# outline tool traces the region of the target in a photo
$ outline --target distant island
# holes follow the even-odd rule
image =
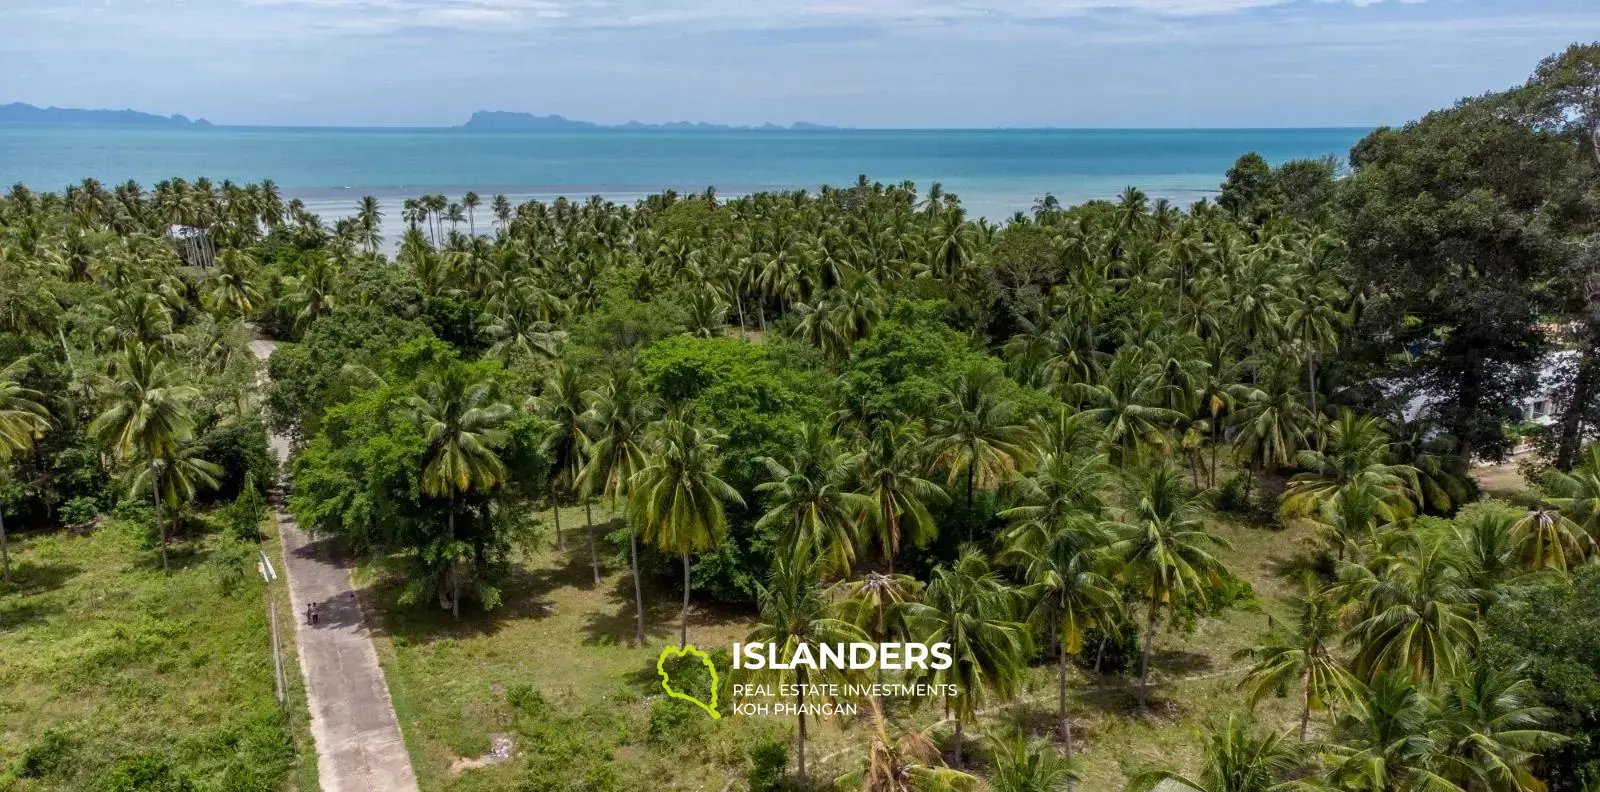
[[[649,124],[633,121],[618,125],[606,125],[580,120],[569,119],[559,115],[538,116],[530,113],[497,111],[480,111],[473,114],[465,124],[456,128],[474,131],[591,131],[613,130],[634,131],[812,131],[839,129],[834,127],[798,121],[788,127],[770,123],[758,126],[740,126],[681,121],[658,124]]]
[[[43,108],[20,102],[0,106],[0,124],[74,125],[117,126],[211,127],[210,123],[203,119],[192,120],[182,115],[162,116],[130,110],[95,110],[51,107]]]

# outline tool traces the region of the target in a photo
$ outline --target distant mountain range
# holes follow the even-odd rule
[[[724,131],[737,130],[778,131],[810,131],[838,129],[834,127],[802,122],[798,122],[786,127],[770,123],[758,126],[737,126],[692,122],[672,122],[660,124],[648,124],[634,121],[618,125],[603,125],[592,122],[570,119],[557,115],[540,116],[528,113],[497,111],[480,111],[473,114],[467,123],[457,128],[475,131],[588,131],[614,130],[635,131]]]
[[[23,103],[0,105],[0,124],[77,125],[112,126],[157,126],[210,127],[210,123],[203,119],[192,120],[182,115],[162,116],[130,110],[90,110],[49,107],[41,108]]]

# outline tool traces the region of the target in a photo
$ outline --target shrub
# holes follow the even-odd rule
[[[57,729],[48,729],[36,740],[26,748],[10,768],[10,774],[18,778],[41,778],[64,766],[71,756],[77,746],[77,741],[70,733]]]
[[[177,761],[192,771],[197,783],[205,789],[220,792],[276,792],[282,788],[282,780],[294,763],[294,753],[286,728],[284,716],[273,706],[262,706],[241,720],[204,733],[184,743],[174,755]]]
[[[196,792],[196,787],[187,777],[174,769],[165,756],[149,754],[119,761],[101,780],[96,792]]]
[[[240,540],[259,541],[261,537],[260,526],[268,511],[268,505],[252,474],[247,480],[239,495],[230,506],[227,513],[228,526],[232,535]]]
[[[1243,514],[1249,511],[1251,506],[1250,497],[1251,481],[1250,474],[1246,471],[1236,471],[1224,479],[1213,494],[1214,508],[1218,511],[1235,514]]]
[[[1084,633],[1084,650],[1077,661],[1083,668],[1100,673],[1112,674],[1121,673],[1137,668],[1141,650],[1139,629],[1132,621],[1110,624],[1105,630],[1092,628]]]
[[[661,744],[679,744],[700,737],[702,721],[707,720],[707,716],[698,706],[677,698],[661,698],[652,703],[649,715],[648,738],[650,742]]]
[[[775,738],[767,738],[758,742],[749,749],[750,768],[746,774],[750,792],[777,792],[782,788],[789,755],[787,741]]]
[[[159,543],[159,535],[154,513],[149,502],[131,498],[120,500],[111,513],[123,535],[132,539],[139,548],[149,550],[155,549]]]
[[[249,415],[214,428],[200,439],[201,457],[221,467],[224,473],[218,477],[218,487],[207,495],[218,500],[237,498],[251,480],[257,487],[268,486],[275,480],[276,466],[265,425],[259,416]]]
[[[213,567],[219,591],[224,595],[231,595],[251,579],[258,561],[258,548],[253,544],[242,540],[226,539],[211,554],[210,562]]]
[[[63,524],[71,526],[89,523],[99,514],[101,504],[92,496],[78,496],[69,500],[61,507],[60,512]]]

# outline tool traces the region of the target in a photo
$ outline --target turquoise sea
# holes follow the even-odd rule
[[[504,194],[517,199],[600,196],[629,201],[666,188],[695,192],[713,184],[723,196],[763,190],[850,184],[862,173],[880,182],[914,181],[922,188],[937,180],[960,197],[972,213],[999,220],[1050,192],[1065,203],[1113,196],[1128,184],[1184,204],[1215,191],[1231,163],[1251,149],[1272,161],[1331,155],[1343,158],[1366,129],[1111,130],[719,131],[470,132],[450,129],[160,128],[0,126],[0,186],[19,182],[39,190],[56,190],[90,176],[110,185],[133,179],[145,185],[176,176],[245,182],[273,179],[286,196],[303,198],[313,210],[330,217],[348,214],[361,195],[373,194],[388,202],[426,192]]]

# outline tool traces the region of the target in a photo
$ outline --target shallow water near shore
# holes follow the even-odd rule
[[[242,182],[274,180],[286,198],[298,198],[327,219],[349,215],[362,195],[379,196],[386,215],[398,215],[400,200],[424,193],[443,193],[455,198],[472,189],[487,198],[501,192],[514,200],[601,197],[630,202],[660,190],[699,191],[713,185],[723,197],[759,191],[852,184],[861,173],[888,184],[911,179],[924,189],[936,180],[958,195],[972,214],[999,221],[1050,193],[1065,204],[1112,196],[1132,184],[1185,205],[1215,191],[1236,157],[1257,150],[1271,162],[1332,155],[1342,158],[1366,129],[1151,130],[895,130],[490,133],[443,129],[212,128],[208,129],[0,126],[0,184],[22,183],[36,190],[57,190],[91,176],[110,186],[134,178],[146,187],[173,176]]]

